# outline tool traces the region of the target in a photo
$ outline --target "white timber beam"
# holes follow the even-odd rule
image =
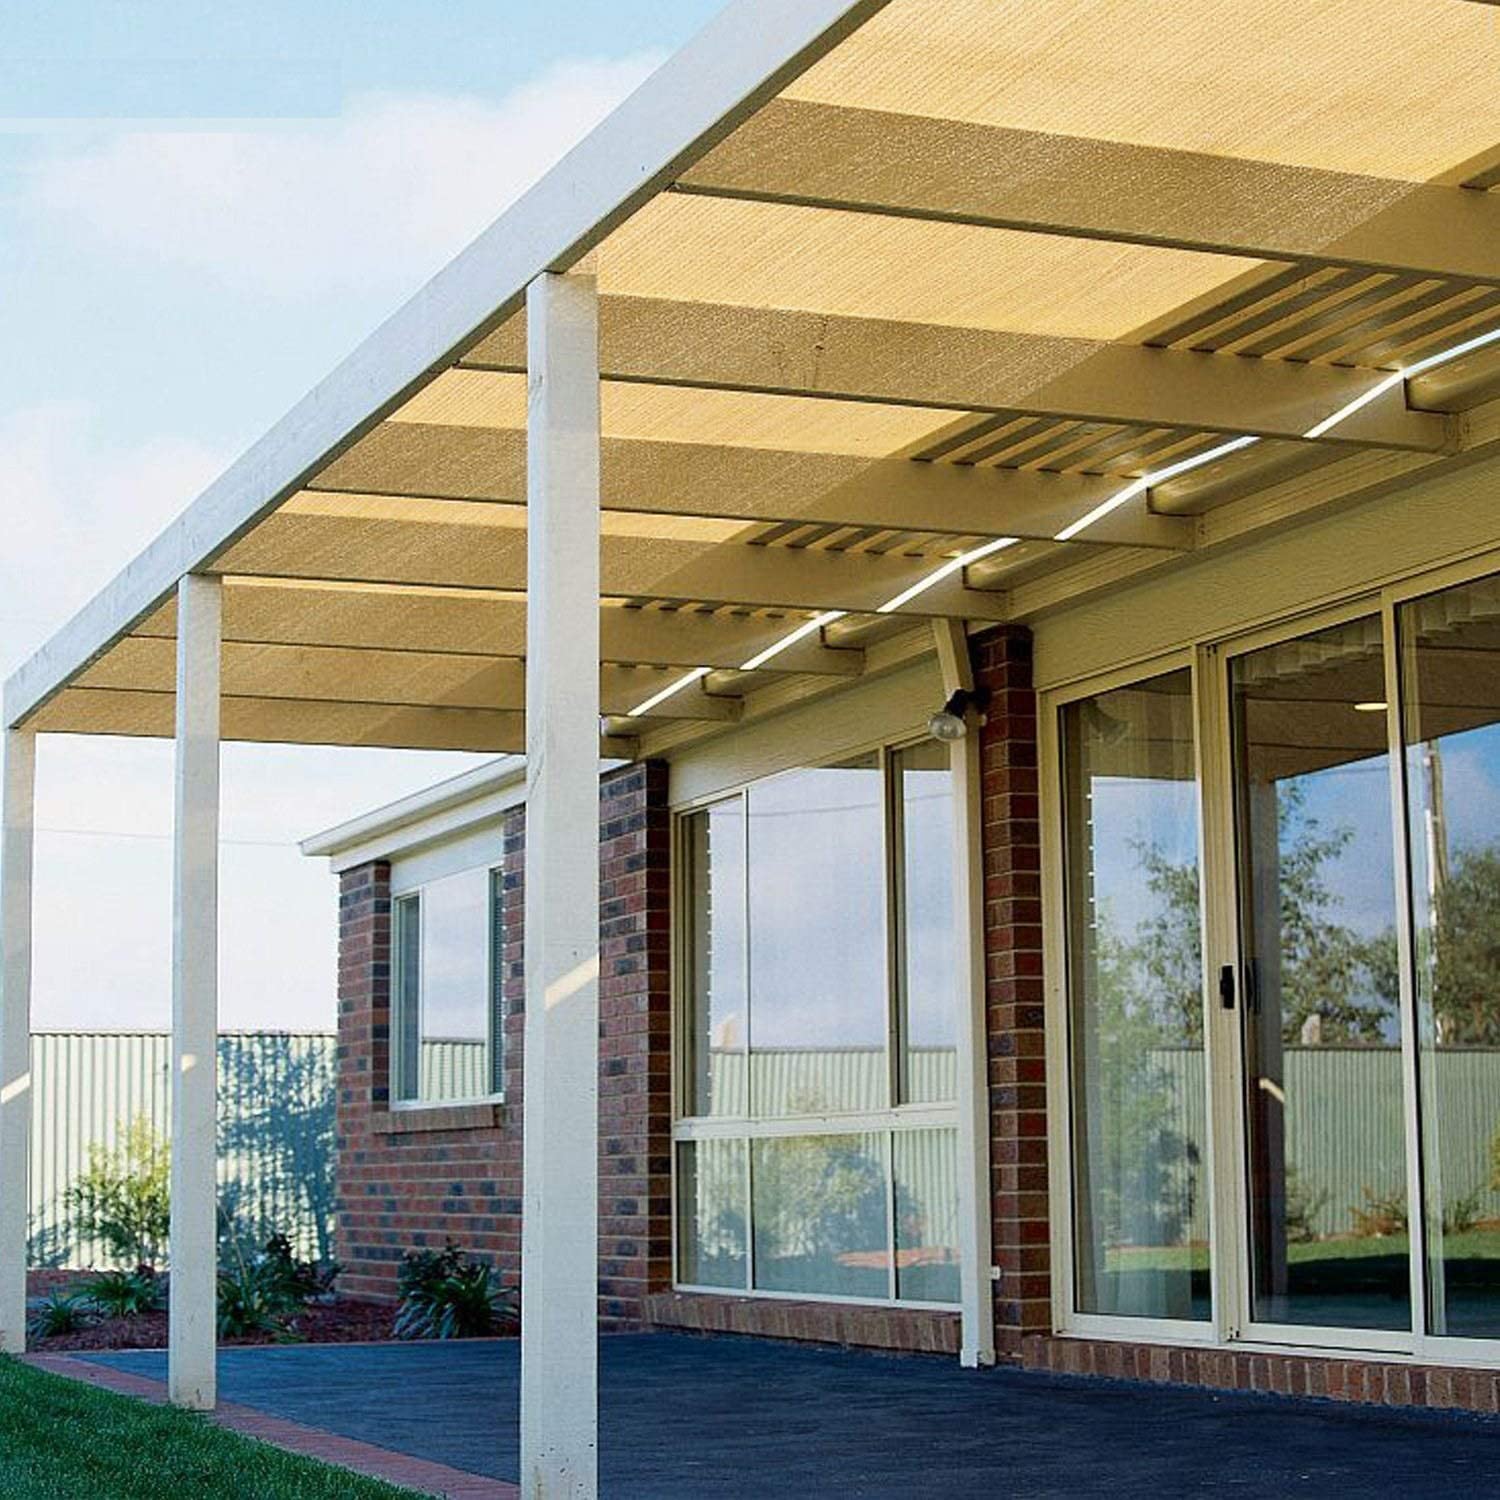
[[[225,579],[225,641],[257,645],[306,645],[439,654],[525,656],[525,599],[497,596],[476,590],[358,586],[330,582],[262,583]],[[601,658],[604,662],[734,670],[783,637],[801,618],[764,619],[734,615],[602,605],[600,612]],[[814,632],[777,656],[774,665],[781,672],[850,677],[863,672],[864,652],[850,647],[832,648]],[[169,604],[148,617],[136,629],[137,636],[172,639],[175,635],[175,604]]]
[[[1051,537],[1072,519],[1090,510],[1121,487],[1118,478],[920,462],[903,458],[872,460],[842,455],[630,439],[606,439],[603,446],[603,507],[606,512],[934,532],[975,536]],[[524,496],[525,434],[519,429],[468,427],[402,421],[385,422],[316,479],[307,492],[481,501],[518,506]],[[1186,549],[1192,536],[1177,518],[1153,515],[1143,499],[1105,517],[1089,533],[1089,543]],[[506,379],[472,371],[467,380]]]
[[[525,663],[522,659],[293,645],[248,645],[224,642],[222,690],[225,698],[360,704],[375,708],[459,708],[519,712],[525,707]],[[174,649],[170,639],[127,637],[78,679],[77,688],[172,693]],[[681,678],[674,668],[607,666],[601,668],[601,711],[607,715],[628,713],[634,706]],[[680,692],[662,704],[658,717],[731,721],[739,716],[739,698],[698,689]]]
[[[995,1364],[995,1354],[990,1217],[991,1186],[989,1140],[990,1134],[982,830],[982,794],[979,733],[981,716],[970,703],[964,715],[968,733],[950,745],[954,816],[954,943],[961,960],[957,968],[958,1156],[958,1230],[960,1245],[961,1364],[971,1368]],[[974,682],[966,629],[961,621],[935,621],[933,629],[945,692],[973,694]]]
[[[725,197],[886,214],[1274,260],[1308,261],[1395,273],[1500,283],[1500,200],[1486,193],[1224,156],[785,99],[773,100],[677,180],[678,190]]]
[[[599,806],[600,397],[596,285],[592,274],[540,276],[529,289],[529,516],[527,556],[527,822],[525,856],[525,1051],[521,1373],[521,1492],[539,1500],[591,1500],[597,1493]]]
[[[606,380],[1026,415],[1299,439],[1322,418],[1366,393],[1383,372],[1074,338],[807,312],[616,296],[601,303],[601,368]],[[1444,445],[1446,423],[1434,413],[1409,410],[1398,388],[1328,433],[1323,441],[1435,451]],[[524,371],[524,319],[517,317],[481,342],[462,362],[469,369],[513,373]]]
[[[19,1354],[25,1350],[27,1317],[26,1286],[28,1256],[29,1146],[32,1100],[30,1065],[30,1008],[32,971],[35,805],[36,735],[28,729],[8,729],[4,736],[3,806],[0,810],[0,1353]]]
[[[227,553],[221,565],[229,573],[279,579],[310,577],[356,582],[462,586],[520,593],[526,589],[527,531],[486,523],[481,504],[462,511],[460,502],[429,502],[452,519],[435,519],[421,501],[412,501],[412,520],[368,519],[355,514],[310,513],[289,506],[266,520]],[[931,575],[943,558],[691,541],[626,535],[603,539],[602,582],[607,596],[814,611],[872,612]],[[923,617],[950,615],[991,621],[1007,618],[1003,595],[966,587],[962,573],[955,571],[900,605],[898,612]]]
[[[221,587],[216,578],[188,575],[180,581],[178,595],[172,981],[171,1173],[168,1395],[173,1404],[196,1410],[212,1410],[216,1400],[217,1191],[216,1156],[216,1075],[218,1020],[218,877],[220,794],[220,695]]]

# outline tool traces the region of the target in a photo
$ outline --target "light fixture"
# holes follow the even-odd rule
[[[1383,700],[1360,701],[1353,705],[1355,711],[1366,713],[1386,712],[1389,704]]]
[[[930,737],[941,742],[953,742],[963,739],[968,733],[968,715],[970,708],[981,713],[989,700],[989,692],[985,689],[958,689],[949,698],[941,709],[930,717],[927,727]]]

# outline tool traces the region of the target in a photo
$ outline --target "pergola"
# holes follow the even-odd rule
[[[1500,449],[1500,14],[1468,0],[776,0],[737,0],[266,435],[7,684],[0,1141],[0,1341],[18,1349],[23,1335],[32,788],[36,734],[175,735],[178,743],[172,1350],[175,1399],[213,1402],[213,1067],[218,742],[232,740],[528,752],[524,1481],[527,1494],[593,1494],[597,756],[656,755],[938,649],[951,687],[964,686],[966,626],[1026,619]],[[984,1066],[978,974],[964,1054],[965,1359],[984,1362]],[[967,810],[979,795],[972,749],[955,757]],[[965,932],[980,922],[978,869],[967,858]]]

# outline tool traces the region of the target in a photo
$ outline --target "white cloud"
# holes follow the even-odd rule
[[[225,455],[185,438],[158,437],[121,447],[103,438],[96,411],[83,402],[46,402],[0,415],[0,513],[5,519],[5,539],[0,551],[0,673],[10,670],[96,592],[185,506],[222,466]]]
[[[81,233],[99,243],[201,271],[231,286],[285,297],[335,294],[350,286],[409,286],[433,271],[479,232],[646,76],[660,59],[645,53],[614,60],[578,60],[556,65],[496,103],[467,97],[358,95],[340,119],[242,131],[121,132],[85,150],[56,154],[35,166],[24,202],[27,211],[55,231]]]

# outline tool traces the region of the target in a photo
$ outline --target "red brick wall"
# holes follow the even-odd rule
[[[1044,1034],[1044,1014],[1036,696],[1033,688],[1030,633],[1022,626],[987,631],[970,642],[976,685],[991,693],[980,734],[991,1140],[993,1264],[1000,1269],[995,1305],[997,1355],[1003,1359],[1020,1359],[1023,1337],[1051,1330]]]
[[[353,1296],[391,1297],[401,1254],[417,1245],[441,1246],[448,1238],[495,1263],[508,1283],[520,1280],[522,1061],[524,1037],[524,813],[518,809],[504,819],[505,1103],[395,1111],[389,1109],[390,965],[390,869],[384,862],[363,866],[342,876],[340,904],[337,1254],[345,1269],[342,1285]],[[641,1321],[645,1295],[670,1284],[669,839],[665,767],[647,762],[613,772],[601,780],[600,1312],[615,1327]]]

